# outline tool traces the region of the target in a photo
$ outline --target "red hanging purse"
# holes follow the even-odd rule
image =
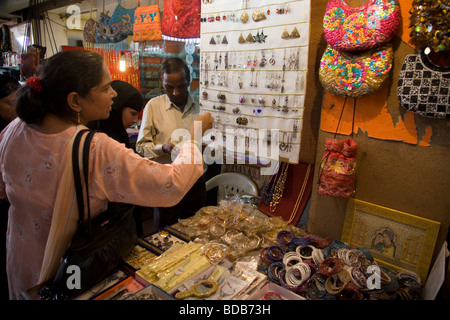
[[[354,195],[355,191],[356,161],[357,143],[351,138],[345,140],[327,139],[325,143],[325,153],[322,158],[319,179],[318,193],[322,195],[333,197],[348,198]]]
[[[200,0],[164,0],[162,22],[162,34],[177,38],[200,38],[200,11],[201,5]]]

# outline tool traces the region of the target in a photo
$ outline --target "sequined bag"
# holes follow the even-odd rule
[[[367,50],[379,47],[391,41],[397,32],[401,22],[401,15],[398,0],[369,0],[364,5],[357,7],[352,7],[348,5],[346,0],[329,0],[326,9],[323,21],[324,36],[329,45],[338,50],[354,51],[361,50]]]
[[[406,55],[399,75],[397,93],[400,103],[405,109],[427,117],[443,118],[450,119],[450,66],[438,66],[432,63],[423,50],[416,54]]]
[[[392,66],[393,56],[392,44],[388,44],[383,47],[357,54],[346,52],[338,51],[328,45],[321,59],[319,74],[319,79],[323,87],[332,94],[356,98],[375,93],[383,86],[388,78]]]

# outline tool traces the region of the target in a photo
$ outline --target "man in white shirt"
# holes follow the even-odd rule
[[[168,58],[162,63],[161,72],[162,85],[166,94],[151,99],[144,108],[140,130],[136,145],[136,151],[143,156],[160,163],[172,163],[172,149],[184,138],[171,135],[177,129],[185,129],[189,131],[190,127],[199,114],[199,102],[194,100],[188,89],[190,84],[190,71],[184,61],[178,58]],[[192,215],[206,203],[206,197],[205,180],[203,175],[181,201],[177,206],[166,208],[154,208],[155,231]]]

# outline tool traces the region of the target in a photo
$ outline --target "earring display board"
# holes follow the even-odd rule
[[[310,0],[283,1],[277,0],[203,0],[201,8],[200,82],[200,107],[202,112],[210,112],[214,118],[214,132],[212,138],[217,146],[229,151],[256,156],[261,153],[259,148],[265,148],[262,154],[269,158],[292,163],[299,163],[299,158],[307,72],[310,23]],[[275,145],[278,152],[273,152]]]

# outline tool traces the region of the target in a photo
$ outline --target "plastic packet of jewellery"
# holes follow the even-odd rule
[[[130,277],[130,275],[121,270],[118,270],[99,283],[75,298],[72,299],[75,300],[88,300],[93,298],[112,287],[118,283],[124,280],[129,277]]]
[[[126,300],[175,300],[175,298],[174,297],[163,290],[154,285],[150,284],[150,285],[146,287],[127,297]]]
[[[159,249],[163,251],[167,250],[176,243],[177,244],[185,244],[188,242],[173,235],[166,230],[161,231],[154,234],[143,237],[145,238],[143,239]]]

